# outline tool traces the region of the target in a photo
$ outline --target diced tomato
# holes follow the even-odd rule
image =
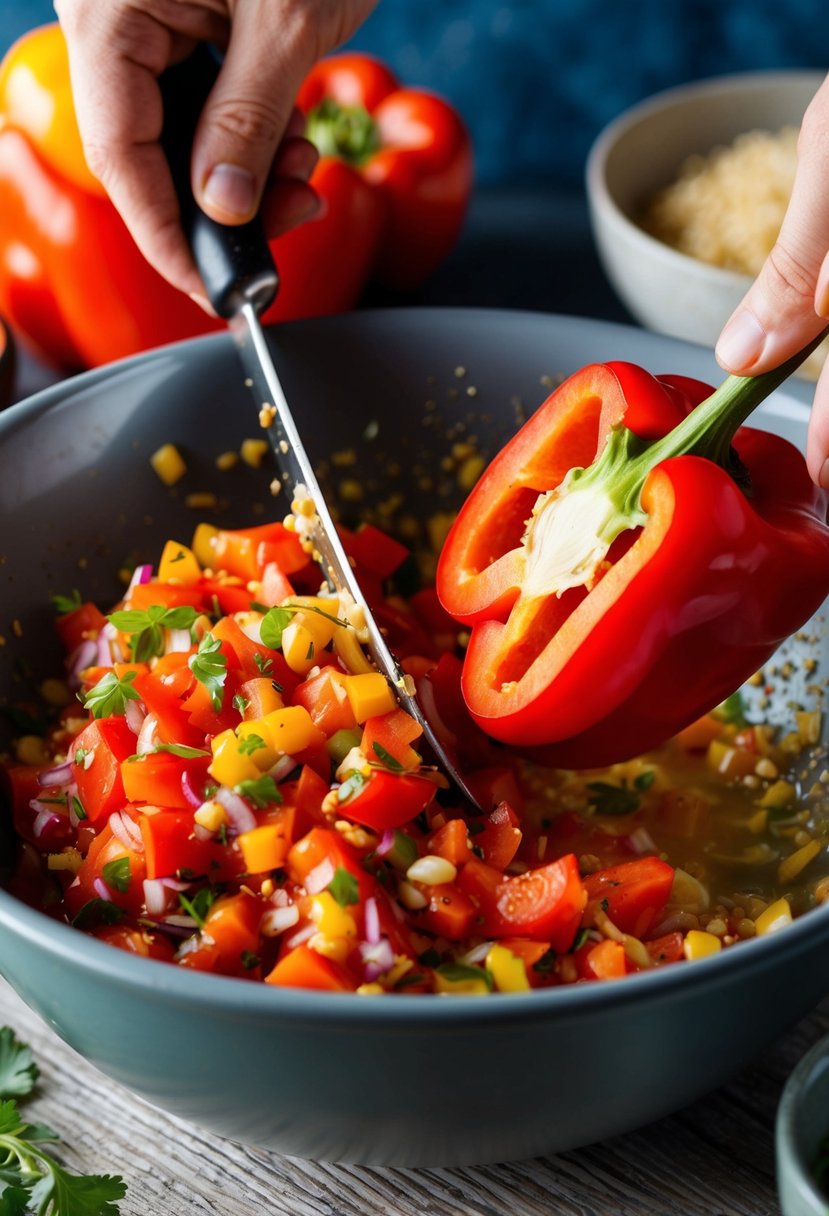
[[[122,716],[114,716],[91,721],[77,737],[71,749],[73,779],[77,787],[79,800],[90,823],[95,825],[120,808],[127,799],[122,778],[121,766],[136,749],[136,737]]]
[[[176,677],[168,672],[170,683],[163,682],[164,674],[157,670],[137,675],[133,685],[150,713],[154,715],[158,723],[158,733],[161,740],[168,743],[176,743],[191,747],[201,747],[204,742],[204,733],[190,722],[182,700],[182,693],[176,689],[186,683],[186,693],[192,691],[195,680],[185,663],[186,678]]]
[[[645,937],[659,917],[670,895],[674,877],[674,869],[660,858],[649,856],[617,864],[590,875],[583,881],[589,901],[600,901],[610,919],[621,931],[636,937]]]
[[[344,802],[341,809],[344,816],[364,826],[378,831],[401,826],[412,819],[427,807],[434,797],[438,787],[428,779],[407,774],[398,774],[382,769],[373,771],[358,794]]]
[[[283,783],[280,787],[285,804],[296,808],[296,838],[307,833],[314,824],[322,824],[326,822],[322,809],[322,802],[329,791],[328,783],[309,765],[303,765],[298,780]]]
[[[450,862],[458,868],[467,862],[472,855],[470,848],[470,840],[466,820],[459,818],[454,818],[449,820],[434,832],[427,840],[427,846],[428,853],[442,857]]]
[[[675,962],[679,961],[684,958],[684,941],[683,934],[677,930],[644,943],[652,960],[656,965]]]
[[[296,678],[287,665],[281,653],[249,638],[232,616],[225,616],[216,623],[212,630],[213,636],[222,642],[222,651],[233,661],[228,665],[241,670],[242,678],[246,680],[266,674],[283,688],[290,687],[296,682]]]
[[[65,904],[70,918],[77,916],[83,906],[92,899],[107,899],[131,915],[138,915],[144,907],[143,881],[147,875],[144,853],[126,848],[113,833],[110,827],[106,825],[91,846],[73,881],[65,890]],[[118,879],[117,883],[107,876],[105,869],[110,863],[124,863],[123,868],[117,868]]]
[[[190,773],[194,784],[205,779],[209,758],[200,759],[186,758],[164,752],[146,754],[139,758],[123,761],[121,771],[124,793],[128,801],[170,808],[190,808],[190,801],[183,789],[183,780],[186,773]]]
[[[257,951],[259,947],[259,925],[267,904],[261,898],[244,891],[221,897],[212,905],[205,919],[203,934],[210,939],[217,952],[214,969],[221,974],[260,979]]]
[[[114,925],[102,925],[91,931],[91,935],[128,953],[142,957],[155,959],[170,963],[174,961],[175,949],[171,942],[161,934],[120,924]]]
[[[571,854],[523,874],[512,876],[503,874],[474,857],[470,859],[458,876],[458,885],[479,906],[476,920],[485,936],[496,938],[518,936],[548,941],[556,952],[564,952],[571,946],[580,922],[586,899],[575,856]]]
[[[524,810],[524,797],[519,787],[514,768],[506,765],[498,765],[478,769],[466,775],[467,782],[477,802],[485,811],[493,810],[501,804],[506,803],[520,816]]]
[[[296,532],[289,532],[281,522],[273,522],[247,529],[231,530],[219,530],[211,540],[214,567],[246,580],[259,580],[267,563],[276,562],[284,573],[289,575],[305,568],[309,562],[309,557],[303,550]]]
[[[205,601],[209,606],[209,598],[206,602],[199,585],[192,586],[164,583],[153,580],[145,584],[137,584],[132,588],[127,605],[131,610],[146,610],[155,604],[167,607],[189,606],[202,610],[205,606]]]
[[[268,608],[278,605],[295,594],[294,587],[276,560],[265,563],[257,597],[258,601]]]
[[[205,578],[200,581],[199,585],[206,607],[213,610],[217,604],[222,613],[230,614],[250,610],[252,596],[246,585],[220,578],[211,579]]]
[[[355,562],[358,574],[365,572],[376,576],[381,579],[389,577],[410,555],[410,551],[395,539],[371,524],[362,524],[355,532],[339,525],[338,530],[346,552]]]
[[[328,666],[316,675],[305,680],[294,689],[292,696],[292,704],[303,706],[309,713],[315,725],[329,737],[341,729],[354,729],[357,724],[347,693],[346,676],[334,667]]]
[[[284,955],[265,978],[265,982],[277,986],[333,991],[352,992],[358,987],[357,982],[345,967],[321,955],[305,944],[301,944]]]
[[[240,715],[233,704],[233,684],[229,676],[224,687],[221,708],[217,710],[213,704],[211,693],[203,683],[196,681],[190,694],[182,704],[190,725],[199,729],[205,735],[216,735],[227,729],[234,729],[238,724]]]
[[[396,709],[387,713],[369,718],[365,721],[361,749],[369,761],[383,763],[385,752],[408,772],[420,766],[420,757],[410,744],[422,735],[422,726],[408,713],[402,709]]]
[[[240,853],[213,840],[201,840],[194,836],[193,810],[166,809],[140,813],[138,820],[144,844],[147,878],[172,877],[181,873],[221,880],[241,874],[244,869]]]
[[[57,618],[55,622],[56,630],[67,653],[71,655],[85,640],[97,638],[107,619],[93,602],[84,602],[77,608]]]
[[[508,938],[501,938],[501,943],[524,962],[528,980],[532,987],[541,987],[549,983],[552,969],[537,968],[537,964],[551,951],[550,943],[542,941],[535,941],[523,938]]]
[[[481,850],[485,863],[503,871],[513,859],[521,843],[522,835],[519,818],[509,803],[505,801],[497,805],[484,822],[483,829],[472,837],[473,846]]]
[[[600,942],[587,942],[575,952],[576,969],[580,979],[587,980],[603,980],[619,978],[627,974],[628,968],[624,948],[621,943],[605,939]]]
[[[340,833],[331,828],[315,827],[292,847],[288,855],[286,866],[289,876],[295,883],[303,885],[309,873],[324,862],[330,862],[334,871],[340,868],[345,869],[357,879],[361,906],[375,891],[377,886],[376,880],[363,868],[361,854],[344,840]]]
[[[453,883],[434,884],[427,890],[429,904],[423,911],[419,919],[422,926],[430,931],[451,941],[462,941],[470,934],[478,911],[476,905],[468,895]]]

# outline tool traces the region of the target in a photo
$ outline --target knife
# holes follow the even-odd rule
[[[190,183],[191,146],[201,111],[218,73],[220,61],[207,44],[201,43],[185,61],[166,70],[159,79],[164,106],[164,123],[161,140],[177,192],[183,229],[213,309],[228,323],[261,420],[270,419],[267,431],[288,499],[308,496],[313,504],[310,536],[326,581],[331,589],[353,600],[366,622],[369,653],[378,670],[388,678],[399,704],[418,722],[433,753],[461,794],[477,809],[481,809],[456,761],[434,731],[416,697],[414,683],[392,653],[367,604],[339,536],[286,399],[259,318],[275,298],[279,285],[278,273],[259,217],[239,226],[224,226],[209,218],[195,202]]]

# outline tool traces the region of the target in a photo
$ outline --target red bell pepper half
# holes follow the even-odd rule
[[[753,408],[792,371],[806,352],[774,372],[755,378],[729,377],[717,391],[683,377],[655,378],[633,364],[615,363],[585,367],[561,385],[491,463],[463,507],[446,541],[437,572],[437,591],[446,610],[473,629],[463,669],[462,690],[472,718],[486,733],[560,767],[587,767],[616,762],[653,747],[716,706],[765,662],[780,643],[815,612],[829,591],[829,535],[826,494],[811,483],[802,454],[780,436],[739,427]]]

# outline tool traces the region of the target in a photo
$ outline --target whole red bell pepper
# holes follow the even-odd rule
[[[728,378],[718,391],[682,377],[655,377],[628,363],[587,366],[562,384],[492,462],[465,503],[447,539],[438,567],[437,589],[445,609],[473,628],[461,682],[471,716],[488,734],[562,767],[587,767],[615,762],[655,746],[722,701],[765,662],[780,643],[815,612],[829,591],[829,535],[826,494],[811,483],[802,454],[780,436],[738,426],[793,367],[752,379]]]
[[[45,359],[65,369],[101,364],[148,348],[222,327],[193,302],[170,286],[145,262],[112,204],[86,166],[73,109],[65,42],[59,26],[53,24],[29,32],[10,49],[0,69],[0,311]],[[460,118],[445,101],[415,90],[402,89],[384,66],[365,56],[346,54],[318,64],[303,87],[300,100],[309,113],[309,136],[320,140],[322,155],[310,181],[327,205],[323,216],[270,242],[282,279],[280,293],[263,318],[267,323],[351,309],[374,273],[390,284],[411,287],[424,280],[448,251],[460,228],[471,186],[471,145]],[[361,130],[360,140],[342,138],[348,126]]]

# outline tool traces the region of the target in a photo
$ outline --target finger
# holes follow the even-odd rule
[[[293,178],[282,178],[268,186],[264,196],[261,209],[262,224],[268,238],[275,238],[302,223],[315,218],[320,218],[325,212],[325,203],[311,186],[306,183]]]
[[[813,481],[825,489],[829,489],[829,361],[820,374],[815,390],[813,405],[808,427],[807,442],[807,465]]]
[[[269,176],[271,180],[282,178],[294,178],[304,181],[309,179],[319,159],[319,154],[314,144],[303,138],[292,137],[284,140],[278,147]]]
[[[63,0],[59,12],[66,35],[78,122],[90,170],[100,179],[143,255],[173,285],[189,294],[204,294],[180,227],[178,205],[166,160],[157,142],[162,126],[162,102],[155,77],[171,62],[189,52],[196,37],[221,34],[216,14],[181,5],[185,28],[176,32],[139,10],[116,1],[103,6],[92,0]]]
[[[313,57],[303,22],[286,15],[286,9],[263,0],[247,0],[236,8],[226,57],[201,117],[194,143],[192,178],[194,196],[208,215],[219,222],[233,224],[251,220],[259,205],[277,149],[293,117],[293,101],[300,82]]]
[[[736,374],[755,374],[776,367],[803,347],[823,329],[829,308],[829,267],[821,273],[829,246],[829,208],[826,201],[829,190],[829,81],[827,77],[805,114],[798,144],[798,165],[791,197],[777,242],[753,285],[726,324],[716,346],[716,356],[724,369]]]

